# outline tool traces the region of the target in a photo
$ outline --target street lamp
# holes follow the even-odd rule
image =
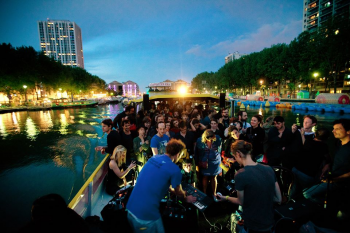
[[[27,94],[26,90],[27,86],[25,85],[23,85],[23,87],[25,90],[25,100],[27,103]]]
[[[314,88],[316,91],[316,80],[319,74],[316,72],[314,74],[313,72],[314,79],[315,77],[314,84]],[[311,90],[312,92],[312,89]]]

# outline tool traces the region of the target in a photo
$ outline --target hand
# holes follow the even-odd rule
[[[320,177],[321,181],[325,175],[330,169],[330,165],[328,164],[327,164],[323,167]]]
[[[95,146],[95,151],[101,151],[103,148],[103,146],[97,146],[96,148]]]
[[[222,196],[221,194],[216,194],[216,197],[218,201],[225,201],[226,200],[226,196]]]
[[[128,168],[130,171],[131,169],[136,167],[136,162],[135,161],[131,162],[131,163]]]
[[[306,129],[302,128],[300,130],[301,135],[304,135],[305,134],[305,130]]]
[[[295,133],[297,129],[297,125],[295,124],[293,124],[292,127],[292,133]]]
[[[191,203],[193,203],[197,201],[197,198],[191,195],[190,195],[186,197],[186,202]]]
[[[149,144],[149,140],[146,140],[145,143],[148,144]]]
[[[106,152],[105,153],[105,148],[102,148],[101,150],[101,154],[105,154]]]
[[[219,118],[218,123],[222,123],[223,122],[223,118]]]

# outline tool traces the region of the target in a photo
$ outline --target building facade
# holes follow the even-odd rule
[[[113,91],[119,93],[117,94],[122,93],[123,93],[123,84],[119,82],[115,81],[112,82],[108,84],[108,89],[113,90]]]
[[[189,88],[191,84],[183,80],[180,79],[176,81],[166,80],[162,82],[158,83],[150,83],[149,85],[150,91],[153,90],[163,91],[167,91],[171,92],[173,91],[177,92],[180,87],[184,87]]]
[[[330,18],[333,16],[348,17],[349,13],[350,0],[304,0],[303,15],[303,31],[308,31],[313,32]]]
[[[233,53],[231,53],[227,56],[225,58],[225,64],[226,64],[232,61],[240,58],[246,55],[247,54],[241,54],[237,51]]]
[[[82,42],[81,30],[79,26],[75,23],[67,20],[48,20],[46,21],[38,21],[38,29],[40,44],[41,51],[46,55],[53,58],[57,61],[59,61],[64,65],[68,65],[68,66],[84,68],[84,62]]]
[[[136,96],[140,95],[139,86],[138,84],[134,82],[129,80],[130,81],[124,82],[122,84],[123,96]]]

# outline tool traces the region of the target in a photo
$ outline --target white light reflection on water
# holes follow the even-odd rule
[[[25,129],[27,136],[27,138],[31,140],[35,140],[40,131],[37,128],[33,120],[28,116],[26,120]]]
[[[60,124],[59,132],[63,135],[69,134],[68,133],[68,129],[67,129],[69,125],[67,119],[66,115],[64,114],[60,114],[60,120],[61,126]]]
[[[41,130],[45,130],[49,131],[53,126],[53,122],[51,116],[50,111],[41,111],[40,114],[40,122]]]
[[[3,119],[3,114],[0,114],[0,135],[4,137],[8,136],[6,128],[4,123],[5,119]]]

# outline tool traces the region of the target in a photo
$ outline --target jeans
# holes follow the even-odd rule
[[[316,183],[316,180],[312,177],[311,177],[300,171],[294,167],[293,166],[292,171],[294,175],[294,180],[293,184],[291,188],[290,194],[290,198],[294,199],[298,197],[298,196],[302,196],[303,190],[309,187],[310,187]]]
[[[303,193],[305,198],[310,200],[316,203],[322,204],[324,203],[326,199],[327,189],[328,183],[321,183],[311,187],[305,191]],[[342,190],[340,189],[345,189],[345,186],[335,183],[329,183],[329,195],[333,195],[337,193],[337,191]]]
[[[132,228],[134,233],[163,233],[165,232],[164,229],[162,221],[162,219],[160,218],[156,220],[152,221],[147,221],[139,219],[135,216],[129,211],[128,212],[128,216],[127,214],[128,221]]]

